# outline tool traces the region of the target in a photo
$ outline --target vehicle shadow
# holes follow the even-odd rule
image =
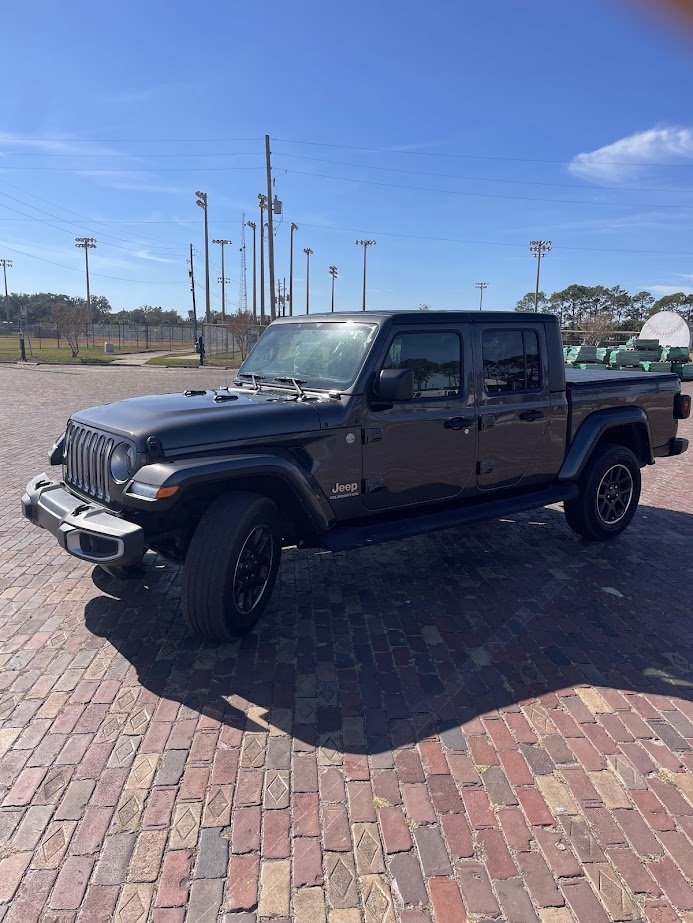
[[[178,569],[148,554],[144,580],[122,583],[94,570],[94,580],[103,593],[86,604],[86,627],[107,640],[135,667],[140,683],[153,693],[242,729],[266,730],[266,722],[304,742],[350,753],[378,754],[443,731],[452,746],[464,747],[459,725],[491,710],[518,710],[520,702],[580,684],[693,699],[693,634],[689,606],[693,559],[693,516],[643,505],[631,527],[614,543],[586,543],[568,530],[560,508],[546,508],[465,529],[451,530],[345,554],[291,550],[285,553],[273,601],[254,632],[234,643],[215,645],[200,641],[186,630],[181,613]]]

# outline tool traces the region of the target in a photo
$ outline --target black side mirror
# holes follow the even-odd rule
[[[390,403],[412,400],[414,395],[414,378],[413,371],[409,369],[385,369],[380,372],[377,382],[376,396],[379,401]]]

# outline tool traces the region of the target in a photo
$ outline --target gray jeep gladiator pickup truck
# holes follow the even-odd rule
[[[120,578],[133,573],[148,548],[183,566],[183,606],[190,627],[218,641],[251,629],[266,607],[277,575],[282,547],[296,546],[344,550],[508,514],[562,501],[569,527],[588,540],[607,540],[623,532],[635,513],[640,493],[640,469],[661,457],[684,453],[688,441],[677,437],[677,420],[689,416],[691,401],[674,374],[565,371],[558,322],[554,315],[455,312],[365,313],[286,318],[271,323],[241,367],[231,387],[128,399],[74,413],[50,454],[51,465],[62,465],[62,481],[41,474],[30,482],[21,501],[26,518],[53,533],[66,551]]]

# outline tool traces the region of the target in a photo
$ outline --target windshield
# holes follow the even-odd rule
[[[376,326],[351,322],[308,322],[270,326],[263,334],[239,370],[239,375],[253,375],[266,380],[286,378],[293,378],[312,388],[328,390],[347,387],[353,383],[363,363],[376,332]]]

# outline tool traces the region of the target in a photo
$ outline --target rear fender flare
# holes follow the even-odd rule
[[[581,424],[569,449],[558,477],[558,481],[574,481],[578,479],[597,445],[608,431],[617,427],[628,426],[643,428],[646,435],[645,456],[645,463],[650,464],[654,462],[649,424],[645,412],[639,407],[632,406],[593,412]]]

